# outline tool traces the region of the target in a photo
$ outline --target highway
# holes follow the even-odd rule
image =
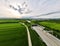
[[[32,29],[36,31],[41,38],[46,44],[48,46],[60,46],[60,40],[54,36],[50,34],[44,30],[43,31],[43,27],[39,26],[32,26]]]

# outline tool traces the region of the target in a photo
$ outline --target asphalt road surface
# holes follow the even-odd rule
[[[54,36],[43,30],[44,29],[40,26],[32,26],[32,27],[38,34],[41,38],[46,44],[48,46],[60,46],[60,40]]]

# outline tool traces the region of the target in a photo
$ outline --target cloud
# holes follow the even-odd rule
[[[20,14],[15,11],[6,7],[6,6],[0,4],[0,18],[20,18],[22,16],[18,15]]]
[[[22,18],[27,17],[38,16],[42,14],[51,14],[47,16],[48,15],[42,16],[39,17],[43,18],[41,17],[46,18],[51,18],[58,17],[56,18],[60,17],[60,14],[59,13],[55,14],[53,14],[50,12],[60,11],[60,0],[0,0],[0,19],[2,15],[2,17],[10,17],[14,18],[15,17],[19,18],[22,17]],[[20,15],[18,12],[10,8],[9,9],[9,4],[13,4],[15,6],[19,4],[19,5],[23,3],[25,1],[27,5],[28,3],[28,8],[32,10],[33,12],[32,13]]]

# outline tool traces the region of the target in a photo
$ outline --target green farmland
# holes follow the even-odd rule
[[[4,24],[0,24],[0,46],[28,46],[27,34],[26,29],[24,26],[19,23],[2,23]]]
[[[29,27],[29,31],[31,36],[32,44],[32,46],[46,46],[46,45],[41,39],[38,35],[34,30],[32,30],[30,26],[32,25],[30,24],[25,20],[11,20],[5,19],[7,20],[2,19],[4,20],[0,20],[0,46],[28,46],[28,42],[27,31],[25,27],[23,26],[25,25],[20,24],[20,22],[24,23]]]
[[[41,25],[48,27],[55,30],[59,30],[60,32],[60,24],[59,23],[51,22],[40,22]]]
[[[48,31],[52,30],[53,31],[53,35],[60,39],[60,22],[58,21],[42,21],[38,23],[46,28],[44,29]]]

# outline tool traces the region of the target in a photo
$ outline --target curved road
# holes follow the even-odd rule
[[[25,26],[27,30],[28,40],[28,46],[32,46],[31,38],[30,35],[29,30],[26,24],[24,23],[20,23]]]

